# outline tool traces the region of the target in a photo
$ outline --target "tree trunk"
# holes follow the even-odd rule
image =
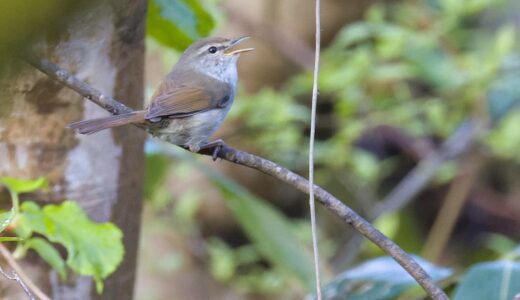
[[[50,192],[37,200],[43,203],[58,202],[67,199],[77,201],[95,221],[112,221],[124,232],[125,258],[118,270],[106,281],[103,295],[96,295],[92,279],[85,277],[78,277],[66,283],[59,282],[58,277],[43,261],[33,255],[24,260],[23,266],[33,280],[53,299],[132,299],[139,233],[143,171],[143,132],[130,127],[104,131],[90,136],[79,136],[67,127],[68,123],[87,118],[107,116],[107,112],[79,96],[71,90],[58,84],[30,66],[21,62],[13,62],[0,80],[0,175],[21,178],[47,177],[51,184]],[[37,43],[37,52],[86,81],[106,94],[111,95],[134,108],[142,107],[143,89],[145,0],[114,0],[99,2],[93,6],[78,13],[59,36],[48,34]],[[11,299],[24,299],[17,288],[10,287],[4,297]],[[6,280],[0,280],[0,286],[13,285]]]

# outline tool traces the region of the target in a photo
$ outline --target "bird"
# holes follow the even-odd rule
[[[219,37],[204,38],[193,43],[185,50],[171,70],[158,85],[150,99],[149,106],[145,109],[107,117],[80,121],[69,124],[69,127],[75,129],[78,133],[88,135],[107,129],[132,124],[144,127],[149,134],[160,139],[186,148],[193,152],[198,152],[202,149],[214,148],[213,159],[215,160],[223,141],[219,139],[212,142],[208,142],[209,137],[221,126],[235,99],[238,78],[237,69],[237,61],[240,54],[254,50],[254,48],[242,48],[234,49],[236,45],[249,38],[247,35],[231,39]]]

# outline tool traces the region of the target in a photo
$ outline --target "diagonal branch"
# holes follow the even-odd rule
[[[445,293],[436,285],[428,274],[403,250],[345,204],[321,187],[314,185],[314,196],[324,206],[375,244],[391,256],[418,282],[432,299],[448,299]],[[66,71],[44,59],[37,59],[32,57],[27,59],[29,63],[50,77],[75,91],[113,114],[118,114],[131,111],[130,109],[118,101],[101,93],[86,83],[81,81]],[[305,193],[309,194],[309,183],[306,179],[283,167],[273,162],[258,156],[241,151],[224,144],[218,153],[218,157],[233,163],[252,168],[276,178],[288,184]],[[198,154],[213,155],[213,149],[204,149]]]
[[[375,219],[383,213],[392,212],[402,207],[420,193],[431,180],[445,162],[458,156],[470,149],[479,135],[485,127],[485,123],[477,119],[468,119],[462,123],[452,135],[436,150],[427,155],[380,203],[380,205],[375,207],[373,211],[370,215],[370,219]]]

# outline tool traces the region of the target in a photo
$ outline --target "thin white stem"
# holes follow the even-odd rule
[[[32,294],[29,290],[25,283],[22,281],[18,274],[14,271],[12,271],[12,275],[10,275],[6,272],[0,267],[0,274],[4,276],[6,278],[10,280],[16,281],[22,288],[30,300],[35,300],[34,296]]]
[[[51,300],[46,294],[42,292],[38,286],[27,276],[20,265],[16,261],[12,255],[6,247],[0,243],[0,255],[3,256],[8,265],[13,269],[13,273],[19,280],[14,279],[19,282],[26,293],[30,299],[34,299],[33,294],[36,295],[37,299],[44,300]],[[32,294],[29,292],[27,291],[32,291]]]
[[[317,300],[321,300],[320,262],[318,248],[315,204],[314,193],[314,147],[316,118],[316,110],[318,94],[318,79],[320,55],[320,38],[321,34],[320,7],[320,0],[315,0],[315,17],[316,21],[315,52],[314,74],[313,83],[312,100],[311,123],[309,145],[309,201],[311,221],[312,239],[314,259],[314,263],[316,282],[316,292]]]

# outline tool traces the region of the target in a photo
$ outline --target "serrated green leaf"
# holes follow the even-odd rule
[[[182,51],[194,41],[200,38],[208,35],[214,26],[214,21],[212,17],[200,3],[198,0],[149,0],[147,23],[147,35],[152,37],[162,44]]]
[[[104,223],[100,224],[92,222],[75,202],[66,201],[59,205],[47,205],[41,210],[35,203],[27,202],[23,203],[19,223],[28,230],[40,233],[53,242],[62,244],[67,249],[67,265],[76,272],[83,275],[93,276],[97,291],[101,294],[103,287],[102,280],[115,271],[123,259],[124,251],[122,240],[122,232],[113,223]]]
[[[455,295],[452,300],[464,300],[468,299],[475,300],[486,300],[490,299],[503,300],[511,300],[516,294],[520,292],[520,263],[504,260],[498,261],[482,263],[473,266],[464,276],[455,291]]]
[[[0,183],[8,187],[8,189],[17,194],[23,193],[27,193],[35,191],[39,189],[48,188],[48,183],[46,179],[42,177],[33,180],[31,179],[20,179],[9,177],[0,177]]]
[[[49,243],[45,240],[41,238],[35,237],[30,239],[25,242],[25,246],[34,250],[56,271],[57,271],[62,281],[66,279],[66,267],[65,262],[57,250]]]

